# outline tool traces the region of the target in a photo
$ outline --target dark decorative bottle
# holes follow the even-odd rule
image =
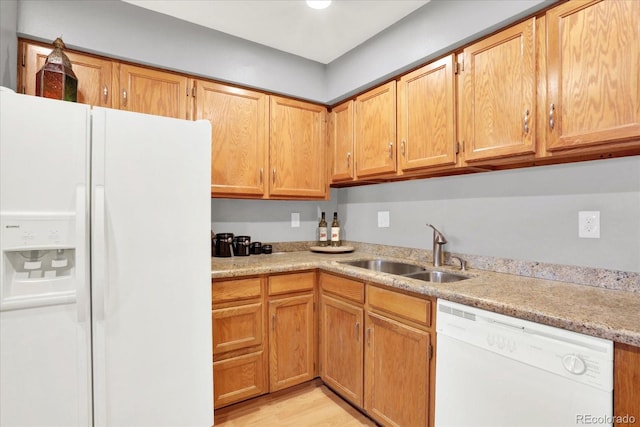
[[[318,227],[318,242],[319,246],[328,246],[328,241],[327,224],[325,214],[325,212],[322,212],[320,221]]]

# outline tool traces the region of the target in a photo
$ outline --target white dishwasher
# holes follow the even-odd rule
[[[610,341],[438,299],[436,324],[437,338],[435,427],[478,427],[482,426],[501,427],[551,427],[597,425],[612,425],[613,397],[613,343]]]

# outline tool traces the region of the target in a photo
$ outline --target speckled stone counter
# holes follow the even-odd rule
[[[362,259],[376,259],[380,258],[417,264],[429,269],[433,268],[429,260],[417,261],[407,257],[397,257],[358,250],[344,254],[321,254],[303,250],[245,257],[223,258],[212,258],[212,279],[294,271],[315,268],[385,285],[395,288],[439,298],[569,330],[633,345],[640,346],[640,293],[622,290],[529,277],[470,268],[464,273],[471,279],[449,283],[433,283],[377,272],[342,264],[339,261]],[[447,266],[437,269],[460,273],[457,268]]]

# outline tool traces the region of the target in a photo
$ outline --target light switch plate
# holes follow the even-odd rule
[[[381,228],[386,228],[390,227],[390,215],[389,211],[379,211],[378,214],[378,227]]]
[[[292,212],[291,215],[291,227],[294,228],[299,228],[300,226],[300,213],[296,212]]]

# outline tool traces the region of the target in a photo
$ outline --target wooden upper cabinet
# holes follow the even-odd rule
[[[319,105],[271,95],[270,110],[270,172],[265,175],[269,177],[269,198],[301,198],[324,199],[327,195],[328,181],[326,175],[326,107]]]
[[[126,64],[119,64],[119,90],[117,108],[124,110],[183,119],[191,119],[191,109],[189,105],[192,101],[190,80],[187,76]]]
[[[400,170],[405,171],[437,166],[452,165],[456,162],[455,118],[454,79],[454,55],[450,55],[403,76],[398,83],[398,116],[399,166]]]
[[[396,82],[392,81],[384,85],[375,88],[361,95],[356,98],[355,124],[355,144],[357,152],[356,159],[356,174],[358,178],[392,174],[396,172]]]
[[[265,194],[266,184],[265,174],[268,167],[268,150],[269,124],[268,95],[262,93],[205,81],[197,81],[196,104],[196,119],[209,119],[212,124],[212,151],[211,196],[233,197],[261,197]]]
[[[329,132],[331,156],[331,181],[336,182],[353,180],[355,176],[354,171],[355,153],[354,148],[354,101],[350,100],[335,107],[331,110]]]
[[[78,87],[77,102],[97,106],[112,108],[112,73],[113,65],[111,61],[88,55],[72,52],[65,50],[65,54],[69,57],[72,64],[72,68],[78,80]],[[51,53],[52,48],[38,44],[20,40],[20,50],[22,54],[20,80],[18,87],[20,92],[31,95],[35,95],[35,88],[36,74],[45,63],[47,56]]]
[[[535,40],[535,18],[531,18],[474,44],[464,49],[463,58],[461,110],[463,122],[461,126],[465,160],[469,162],[530,154],[534,154],[536,150],[534,117],[536,110],[536,63]]]
[[[640,73],[638,68],[640,63],[640,1],[568,1],[550,10],[546,13],[548,38],[547,49],[547,118],[547,150],[553,152],[569,149],[640,138]]]

